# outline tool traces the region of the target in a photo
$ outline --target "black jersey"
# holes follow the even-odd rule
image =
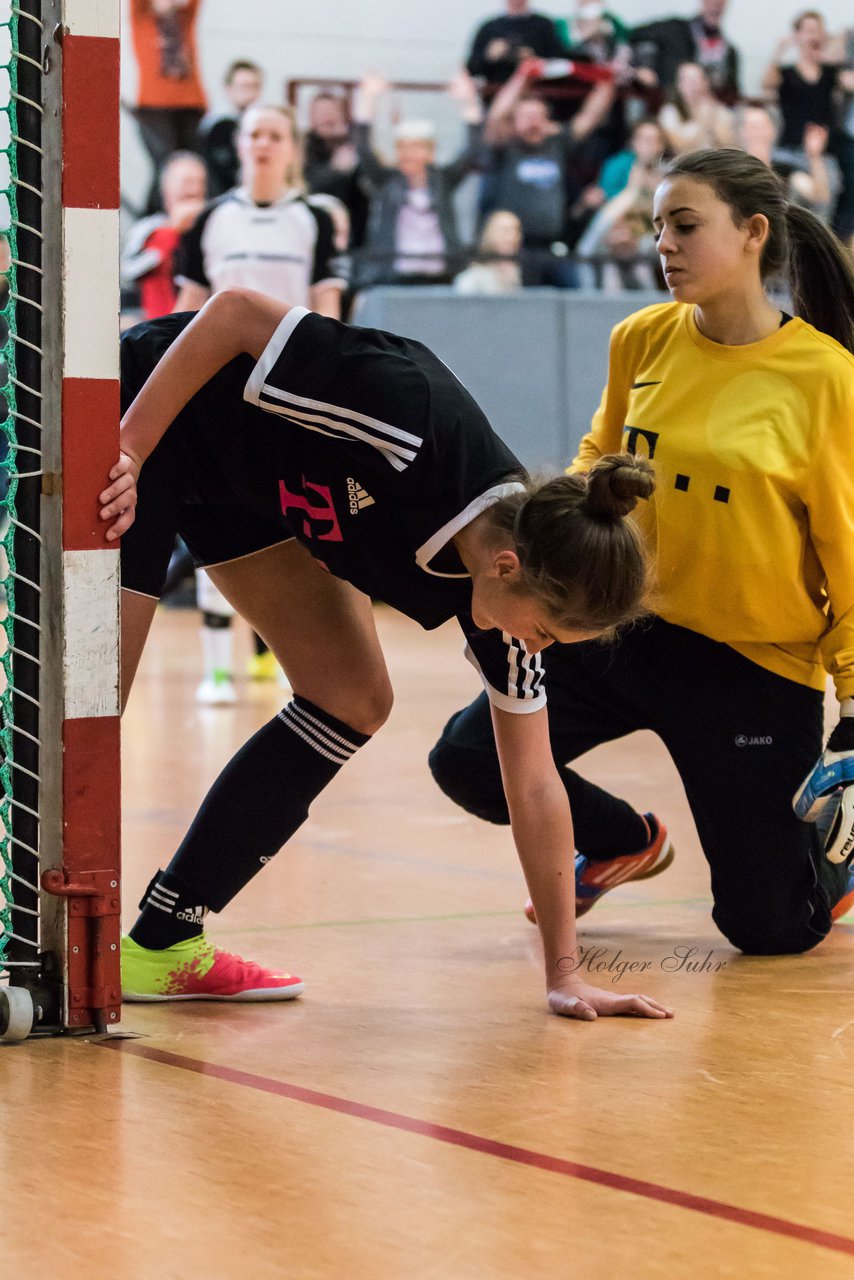
[[[381,331],[348,326],[300,308],[291,308],[256,365],[243,356],[226,366],[192,398],[156,449],[177,450],[190,473],[181,501],[195,507],[193,528],[198,528],[198,507],[239,508],[263,518],[300,541],[329,571],[374,598],[383,600],[430,630],[456,615],[468,640],[468,656],[480,670],[493,701],[511,711],[531,711],[544,704],[541,663],[519,641],[495,631],[480,632],[470,619],[471,580],[453,545],[453,535],[501,497],[520,488],[526,475],[520,463],[493,431],[481,409],[445,364],[420,343]],[[123,339],[123,379],[129,400],[164,351],[193,316],[171,316],[135,327]],[[233,554],[246,554],[242,543]]]

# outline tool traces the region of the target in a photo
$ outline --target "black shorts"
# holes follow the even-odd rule
[[[184,444],[180,432],[170,429],[142,468],[138,488],[139,498],[135,522],[121,539],[121,584],[123,588],[156,598],[160,597],[177,535],[184,540],[198,568],[221,564],[289,540],[294,536],[284,516],[273,519],[244,505],[210,500],[206,497],[188,492],[187,467],[183,464]]]
[[[240,356],[203,387],[194,398],[195,412],[181,412],[141,469],[135,523],[121,539],[121,580],[123,588],[159,599],[177,535],[183,539],[199,568],[224,563],[292,539],[294,534],[275,501],[276,486],[268,478],[276,475],[276,419],[260,414],[252,432],[240,430],[241,399],[234,406],[234,388],[242,389],[255,364],[250,356]],[[150,374],[155,361],[145,342],[132,340],[144,328],[140,326],[126,335],[122,343],[122,409],[124,413]],[[157,339],[164,351],[192,317],[177,315],[158,322]]]

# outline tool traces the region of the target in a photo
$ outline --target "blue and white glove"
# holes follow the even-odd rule
[[[832,862],[838,864],[850,862],[854,856],[854,699],[846,699],[842,705],[842,717],[830,736],[825,751],[793,797],[793,806],[797,817],[808,823],[816,823],[823,837],[826,856]]]

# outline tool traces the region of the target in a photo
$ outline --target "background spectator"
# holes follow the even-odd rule
[[[851,202],[854,185],[854,144],[848,141],[840,124],[840,93],[849,81],[854,89],[854,76],[836,61],[822,15],[816,10],[806,10],[794,19],[791,33],[778,42],[774,57],[763,78],[763,87],[769,95],[776,95],[782,119],[782,126],[776,153],[779,162],[786,161],[794,168],[806,168],[807,133],[811,138],[810,145],[814,152],[819,137],[823,137],[825,149],[838,155],[839,160],[827,158],[834,201],[841,186],[844,191],[843,211]],[[783,62],[789,52],[794,53],[794,63]],[[811,130],[818,125],[824,132],[819,135]],[[841,172],[839,182],[832,181]],[[849,216],[843,212],[843,223]]]
[[[739,74],[740,60],[738,51],[724,36],[721,26],[728,0],[703,0],[700,13],[692,19],[674,18],[655,21],[634,28],[630,37],[636,65],[652,70],[663,93],[670,94],[675,90],[678,67],[685,62],[699,63],[706,71],[713,91],[724,102],[733,103],[740,94]]]
[[[527,0],[506,0],[506,13],[486,21],[476,32],[466,65],[469,74],[484,81],[487,88],[499,86],[507,82],[526,58],[535,57],[548,59],[566,57],[566,50],[557,32],[554,20],[548,16],[530,11]]]
[[[359,88],[354,112],[356,140],[362,172],[371,189],[365,260],[357,267],[356,282],[360,287],[378,282],[431,283],[448,282],[453,274],[453,258],[459,255],[461,247],[452,195],[465,176],[477,165],[480,151],[479,125],[482,112],[474,83],[466,73],[460,73],[448,90],[460,101],[462,117],[469,129],[466,145],[453,162],[443,166],[436,165],[435,131],[430,121],[404,121],[395,128],[396,166],[384,166],[371,148],[371,128],[378,102],[389,86],[377,75],[365,76]]]
[[[139,221],[130,229],[122,257],[121,270],[122,282],[135,284],[139,291],[141,309],[146,320],[168,314],[176,307],[177,291],[174,281],[175,257],[182,234],[189,229],[201,212],[206,198],[206,168],[200,156],[190,152],[176,152],[167,160],[160,177],[162,210]]]
[[[246,109],[260,100],[263,89],[263,71],[254,62],[240,59],[232,63],[226,71],[223,84],[227,105],[222,109],[208,113],[202,121],[199,130],[201,149],[208,167],[210,196],[215,197],[237,185],[239,164],[235,142],[239,121]]]
[[[843,185],[837,205],[833,224],[837,234],[854,249],[854,27],[842,32],[832,43],[829,55],[839,63],[839,84],[842,91],[842,98],[837,137],[833,140],[835,153],[840,165]]]
[[[629,39],[629,28],[615,15],[591,0],[577,0],[574,12],[567,19],[559,18],[554,22],[559,37],[572,58],[585,57],[595,62],[606,63],[611,61],[620,47],[626,45]]]
[[[523,235],[521,223],[516,215],[506,210],[500,210],[492,213],[487,219],[482,230],[477,250],[477,261],[455,278],[454,287],[462,294],[502,294],[517,291],[523,284],[520,262]]]
[[[567,287],[575,283],[571,265],[565,261],[569,207],[578,199],[589,180],[589,166],[596,152],[584,153],[584,144],[609,112],[615,91],[611,84],[596,85],[582,109],[566,127],[553,122],[546,102],[528,94],[528,74],[524,65],[496,96],[486,120],[483,140],[489,145],[487,199],[489,207],[511,210],[522,223],[525,247],[538,255],[541,266],[541,283]],[[594,176],[599,164],[593,165]]]
[[[749,154],[769,165],[787,185],[790,199],[808,208],[825,221],[829,218],[836,193],[840,185],[839,172],[832,158],[826,156],[827,131],[820,126],[807,126],[804,137],[805,146],[801,151],[781,150],[775,144],[779,129],[777,120],[768,108],[760,104],[747,104],[739,113],[737,136],[739,145]]]
[[[580,271],[580,283],[588,287],[593,286],[612,293],[622,290],[656,289],[661,286],[653,226],[653,196],[662,176],[661,152],[656,156],[647,156],[644,161],[636,159],[623,190],[607,202],[593,218],[576,245],[576,253],[580,260],[588,260],[592,268]]]
[[[333,195],[347,207],[350,220],[350,243],[353,248],[363,244],[367,225],[368,199],[360,181],[359,160],[346,98],[328,91],[323,91],[314,95],[309,108],[309,125],[304,144],[304,172],[309,193]]]
[[[181,288],[176,310],[198,310],[212,293],[230,285],[259,290],[281,301],[309,306],[315,311],[338,318],[340,295],[344,282],[335,276],[329,262],[334,251],[332,222],[327,212],[310,206],[303,197],[304,186],[300,161],[299,139],[292,111],[286,107],[253,106],[244,114],[237,137],[241,186],[208,204],[181,240],[177,275]]]
[[[778,42],[774,57],[763,78],[763,88],[771,95],[776,95],[782,119],[779,146],[799,153],[803,148],[804,132],[808,124],[820,125],[829,131],[835,123],[835,106],[834,99],[839,77],[839,67],[826,61],[828,38],[822,15],[815,11],[804,11],[793,21],[792,31]],[[795,63],[783,65],[782,60],[791,49],[797,57]]]
[[[566,0],[561,18],[533,11],[526,0],[509,0],[476,31],[469,65],[479,73],[491,107],[479,156],[470,130],[469,165],[483,170],[478,221],[495,211],[515,212],[523,225],[525,279],[532,257],[540,257],[540,283],[571,285],[576,277],[570,254],[602,206],[624,190],[635,163],[652,164],[664,148],[657,127],[644,118],[626,144],[626,119],[635,120],[650,100],[667,134],[667,152],[736,145],[736,121],[725,103],[738,88],[739,55],[722,30],[728,0],[697,0],[695,17],[666,17],[628,29],[623,12],[613,13],[597,0]],[[386,267],[364,254],[361,282],[449,279],[461,251],[457,211],[468,229],[468,194],[452,199],[456,178],[438,198],[424,175],[435,171],[436,132],[427,122],[403,122],[394,145],[409,158],[382,166],[365,144],[367,119],[358,130],[374,182],[369,183],[361,166],[347,90],[334,82],[311,96],[303,158],[306,193],[344,202],[350,217],[349,253],[365,245],[370,195],[375,196],[371,253],[385,256]],[[780,95],[784,135],[772,144],[773,162],[794,197],[827,218],[843,237],[854,232],[854,27],[829,40],[820,11],[807,9],[795,19],[793,34],[779,44],[765,87]],[[183,93],[198,79],[194,29],[203,0],[130,0],[134,38],[143,64]],[[230,65],[224,79],[227,104],[204,118],[199,135],[209,166],[209,196],[236,190],[239,165],[233,140],[240,115],[259,94],[263,75],[257,63],[242,58]],[[162,221],[137,228],[129,247],[136,253],[138,233],[157,232],[153,248],[170,233]],[[607,233],[620,251],[641,223],[635,220]],[[143,106],[145,76],[141,75],[140,122],[158,123],[158,108]],[[146,286],[169,285],[165,257]],[[338,204],[316,205],[337,219],[339,239],[344,215]],[[771,117],[754,122],[764,151]],[[392,210],[393,172],[404,195],[398,211]],[[670,85],[672,100],[661,107],[659,92]],[[399,252],[398,222],[403,229],[405,253]],[[127,263],[125,278],[140,265]],[[411,161],[413,182],[403,172]]]
[[[176,150],[197,150],[198,127],[206,107],[206,99],[199,71],[196,41],[196,21],[202,0],[131,0],[130,16],[133,45],[138,66],[139,78],[135,115],[143,143],[151,158],[154,170],[146,208],[147,213],[156,211],[159,203],[159,173],[167,158]]]
[[[734,144],[734,124],[732,111],[713,95],[706,70],[697,63],[684,63],[678,68],[676,86],[671,100],[661,108],[658,119],[666,132],[670,149],[676,154],[696,149],[730,147]]]
[[[662,125],[655,119],[641,119],[634,126],[631,133],[628,148],[613,155],[606,160],[599,176],[598,185],[604,197],[610,199],[619,194],[628,184],[631,172],[637,164],[644,170],[658,174],[662,159],[669,154],[668,138]]]
[[[627,82],[630,51],[628,43],[628,28],[614,15],[606,12],[603,6],[590,0],[577,0],[575,10],[568,20],[558,19],[556,25],[560,38],[565,44],[574,69],[570,75],[557,83],[570,92],[552,100],[552,116],[562,122],[570,121],[583,106],[595,80],[589,77],[593,69],[609,73],[609,78],[620,84]],[[626,104],[622,94],[615,94],[608,115],[597,129],[605,148],[600,156],[600,161],[624,144],[626,133]],[[546,65],[549,80],[556,76],[559,64]]]

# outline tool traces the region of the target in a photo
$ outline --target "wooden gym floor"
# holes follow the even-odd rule
[[[448,715],[477,692],[454,625],[430,637],[397,615],[380,612],[380,625],[398,698],[391,722],[318,802],[299,837],[208,930],[217,942],[305,977],[306,995],[291,1005],[126,1006],[122,1030],[139,1038],[29,1042],[0,1053],[4,1201],[0,1275],[7,1280],[509,1280],[522,1276],[644,1279],[833,1280],[854,1275],[854,1004],[851,999],[854,916],[811,955],[794,959],[742,959],[710,922],[707,872],[673,766],[651,735],[602,749],[589,757],[588,772],[670,822],[678,859],[665,877],[615,891],[584,921],[580,940],[607,961],[650,961],[640,985],[677,1008],[673,1022],[605,1020],[583,1025],[550,1017],[543,1004],[536,933],[520,915],[525,893],[508,832],[465,817],[435,789],[424,757]],[[166,862],[218,766],[283,700],[276,687],[241,684],[239,707],[197,709],[198,643],[194,613],[162,612],[124,726],[126,925],[155,866]],[[675,948],[693,948],[698,971],[673,971]]]

